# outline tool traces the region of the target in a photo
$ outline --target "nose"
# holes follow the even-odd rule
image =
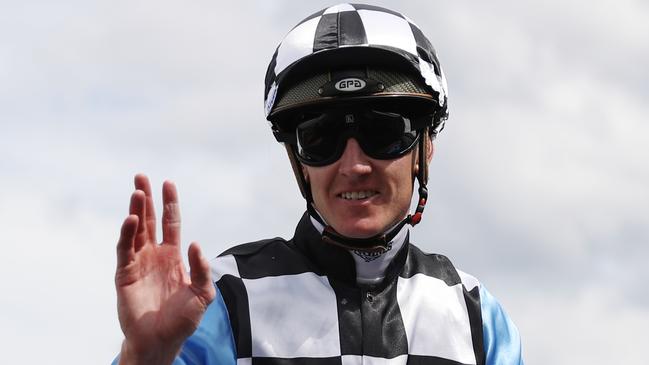
[[[346,143],[345,149],[339,160],[339,172],[343,175],[353,177],[361,176],[370,174],[372,171],[372,166],[370,162],[370,158],[365,154],[356,139],[352,138],[349,138]]]

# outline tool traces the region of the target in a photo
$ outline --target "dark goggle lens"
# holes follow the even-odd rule
[[[352,137],[356,139],[365,153],[370,157],[377,159],[393,159],[401,156],[410,150],[416,142],[418,134],[411,124],[410,120],[398,114],[370,110],[370,111],[339,113],[324,113],[307,117],[297,126],[296,133],[298,148],[298,156],[303,163],[310,165],[324,165],[332,163],[340,158],[348,138]]]
[[[344,132],[344,127],[336,124],[338,120],[330,118],[327,115],[323,114],[318,117],[304,122],[298,125],[296,132],[298,147],[298,155],[303,162],[315,164],[322,163],[327,163],[336,153],[338,147],[340,134]]]
[[[372,112],[373,117],[371,121],[366,123],[359,123],[358,128],[358,140],[365,152],[371,157],[379,159],[392,159],[400,156],[409,151],[413,146],[417,140],[417,132],[412,128],[410,120],[400,115],[392,113],[376,112]]]

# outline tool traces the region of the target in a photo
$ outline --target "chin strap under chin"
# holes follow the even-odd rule
[[[404,219],[391,229],[390,231],[366,238],[353,238],[344,236],[340,234],[324,221],[315,209],[312,204],[308,203],[307,210],[311,216],[323,226],[322,238],[323,242],[341,247],[350,250],[356,250],[365,252],[380,253],[388,251],[392,240],[401,230],[403,226],[409,223],[410,216]]]

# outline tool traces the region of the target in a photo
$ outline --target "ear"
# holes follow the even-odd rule
[[[300,167],[302,171],[304,178],[307,183],[309,182],[309,178],[308,169],[301,163],[300,162]]]

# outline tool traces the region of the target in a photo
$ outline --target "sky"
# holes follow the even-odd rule
[[[191,241],[198,241],[209,258],[235,244],[276,236],[290,237],[305,207],[282,147],[275,142],[263,114],[263,80],[268,62],[281,38],[304,17],[335,2],[315,1],[251,1],[62,0],[57,2],[0,0],[0,285],[0,338],[5,363],[89,364],[110,362],[119,350],[122,336],[117,319],[114,285],[115,247],[120,225],[127,213],[134,173],[149,174],[160,206],[160,187],[166,178],[178,185],[183,219],[183,252]],[[405,14],[421,27],[437,50],[448,81],[450,118],[438,139],[431,168],[430,198],[423,222],[412,231],[412,240],[426,251],[446,254],[462,269],[478,277],[502,303],[521,331],[526,364],[603,364],[644,362],[649,322],[649,213],[649,124],[649,4],[638,0],[554,0],[542,1],[372,1]]]

